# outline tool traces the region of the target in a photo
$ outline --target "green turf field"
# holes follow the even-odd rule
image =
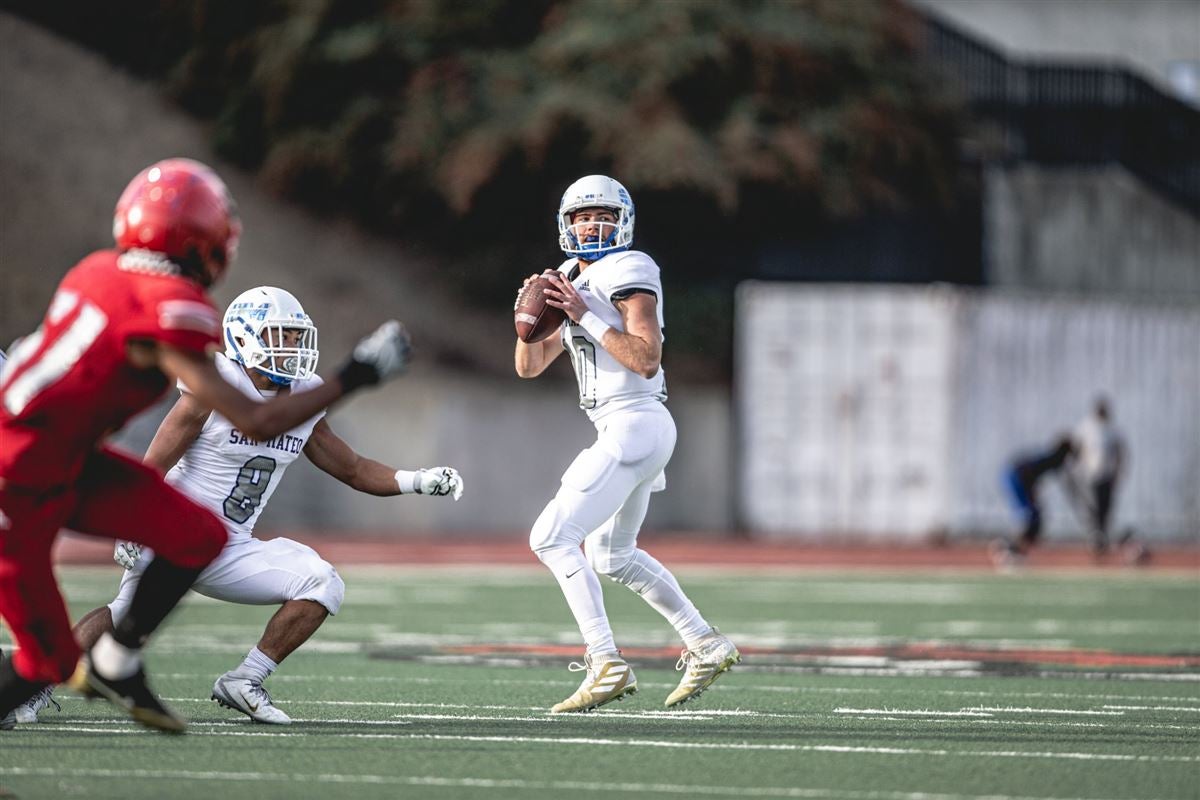
[[[640,694],[590,715],[550,717],[545,709],[574,690],[580,676],[565,669],[578,638],[553,579],[538,569],[346,568],[347,605],[266,684],[297,724],[284,728],[258,725],[207,700],[214,677],[239,662],[273,609],[231,606],[192,596],[151,646],[148,666],[161,694],[193,721],[187,737],[146,733],[106,706],[61,693],[62,711],[43,714],[43,722],[0,734],[0,786],[18,798],[286,798],[300,798],[784,797],[883,800],[978,798],[1200,798],[1200,583],[1195,576],[1135,573],[998,576],[980,573],[808,573],[678,570],[681,581],[702,610],[745,649],[744,662],[695,703],[667,713],[661,702],[677,681],[666,623],[621,587],[605,586],[616,633],[639,677]],[[59,571],[75,616],[111,598],[119,570],[75,567]]]

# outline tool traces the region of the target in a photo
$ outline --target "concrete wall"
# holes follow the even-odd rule
[[[1151,191],[1121,167],[1055,168],[1024,165],[1016,167],[990,166],[985,172],[984,223],[985,272],[990,285],[1167,298],[1200,297],[1200,221]]]
[[[377,498],[354,492],[300,459],[289,470],[259,523],[259,531],[378,532],[391,535],[435,532],[523,536],[558,487],[558,479],[578,451],[595,440],[594,429],[578,406],[573,382],[560,376],[544,376],[534,381],[473,379],[420,370],[382,389],[354,398],[328,416],[333,430],[363,454],[403,468],[452,464],[463,474],[466,488],[461,501],[417,496]],[[728,391],[709,387],[676,387],[668,402],[679,429],[678,445],[667,471],[668,489],[653,496],[646,524],[649,528],[721,531],[732,526],[733,485],[728,458],[732,448]],[[142,453],[172,399],[136,419],[116,440],[121,447]]]

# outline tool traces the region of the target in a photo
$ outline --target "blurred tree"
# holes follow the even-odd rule
[[[669,282],[690,290],[675,297],[670,321],[684,349],[728,360],[729,286],[757,269],[756,247],[807,240],[832,222],[880,212],[951,209],[955,201],[958,111],[927,80],[916,57],[917,20],[899,0],[365,0],[276,0],[254,3],[112,0],[104,4],[0,0],[1,4],[74,36],[139,73],[164,79],[167,89],[185,107],[215,120],[214,133],[221,154],[258,172],[267,187],[323,211],[351,216],[369,226],[432,244],[459,265],[444,272],[476,302],[506,302],[518,277],[557,261],[553,212],[562,188],[581,173],[608,172],[624,182],[638,203],[639,243],[659,259]]]

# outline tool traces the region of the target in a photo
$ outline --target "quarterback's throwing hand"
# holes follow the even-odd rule
[[[133,542],[117,541],[114,552],[114,561],[127,570],[132,570],[135,566],[140,558],[142,547],[140,544]]]
[[[452,495],[456,502],[462,495],[464,487],[463,481],[459,473],[453,467],[436,467],[417,470],[416,493],[435,496],[441,496]]]
[[[338,373],[344,389],[348,392],[365,385],[372,385],[400,375],[407,369],[411,350],[411,340],[404,326],[397,321],[391,320],[380,326],[375,332],[359,341],[351,357]]]

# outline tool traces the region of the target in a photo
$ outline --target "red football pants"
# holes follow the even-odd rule
[[[106,449],[89,457],[76,483],[60,492],[38,495],[0,488],[0,601],[0,618],[7,622],[19,648],[12,659],[17,674],[29,681],[58,683],[68,678],[81,654],[71,632],[71,624],[51,566],[51,549],[61,527],[94,536],[135,541],[151,547],[156,554],[183,568],[202,569],[220,553],[228,539],[226,529],[217,517],[164,482],[157,472],[128,457]]]

